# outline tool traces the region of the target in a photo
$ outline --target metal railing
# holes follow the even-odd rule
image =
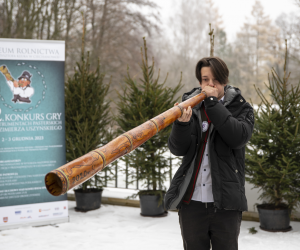
[[[103,171],[99,173],[103,180],[102,183],[104,187],[123,188],[125,189],[140,190],[142,186],[150,186],[143,182],[136,179],[135,181],[130,180],[132,175],[138,176],[138,168],[131,168],[128,162],[125,161],[125,159],[121,159],[112,163],[111,166],[106,167]],[[173,173],[178,169],[179,165],[179,158],[173,156],[169,152],[169,167],[167,180],[163,183],[160,183],[160,189],[164,187],[168,188],[173,177]]]

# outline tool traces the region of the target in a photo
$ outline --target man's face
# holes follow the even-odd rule
[[[202,81],[199,85],[203,88],[202,89],[207,86],[217,89],[218,95],[218,100],[220,100],[224,95],[224,86],[225,88],[226,84],[221,84],[218,80],[217,81],[213,75],[210,67],[202,67],[201,70],[201,77]]]
[[[30,81],[28,79],[24,78],[20,78],[18,82],[20,87],[25,87],[30,84]]]

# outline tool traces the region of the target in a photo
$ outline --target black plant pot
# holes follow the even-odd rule
[[[78,190],[74,190],[75,194],[76,204],[75,210],[77,211],[86,212],[92,210],[94,210],[100,208],[103,189],[86,189],[88,190],[76,189]]]
[[[271,232],[286,232],[292,230],[292,228],[290,225],[290,210],[287,208],[280,207],[282,208],[275,210],[274,206],[271,205],[273,204],[261,204],[256,206],[258,210],[260,222],[260,228],[263,230]]]
[[[165,212],[164,207],[164,199],[165,193],[163,193],[162,201],[160,205],[158,206],[161,196],[159,195],[143,194],[139,194],[140,201],[141,213],[142,216],[157,217],[162,217],[167,215],[167,212]]]

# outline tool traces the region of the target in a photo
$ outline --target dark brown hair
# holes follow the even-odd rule
[[[197,63],[196,68],[196,78],[200,81],[198,82],[202,83],[201,71],[202,67],[210,67],[213,75],[217,81],[218,80],[221,84],[226,84],[230,81],[228,79],[229,75],[229,71],[227,67],[227,66],[223,60],[217,57],[207,57],[203,58]]]

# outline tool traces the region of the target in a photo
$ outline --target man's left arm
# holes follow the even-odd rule
[[[233,117],[231,113],[220,103],[216,97],[210,97],[205,99],[205,103],[206,111],[216,130],[217,130],[224,141],[230,148],[240,148],[244,146],[250,139],[252,135],[254,125],[254,121],[253,108],[249,105],[244,105],[240,108],[242,109],[237,116],[238,117]],[[244,103],[246,101],[242,99]]]

